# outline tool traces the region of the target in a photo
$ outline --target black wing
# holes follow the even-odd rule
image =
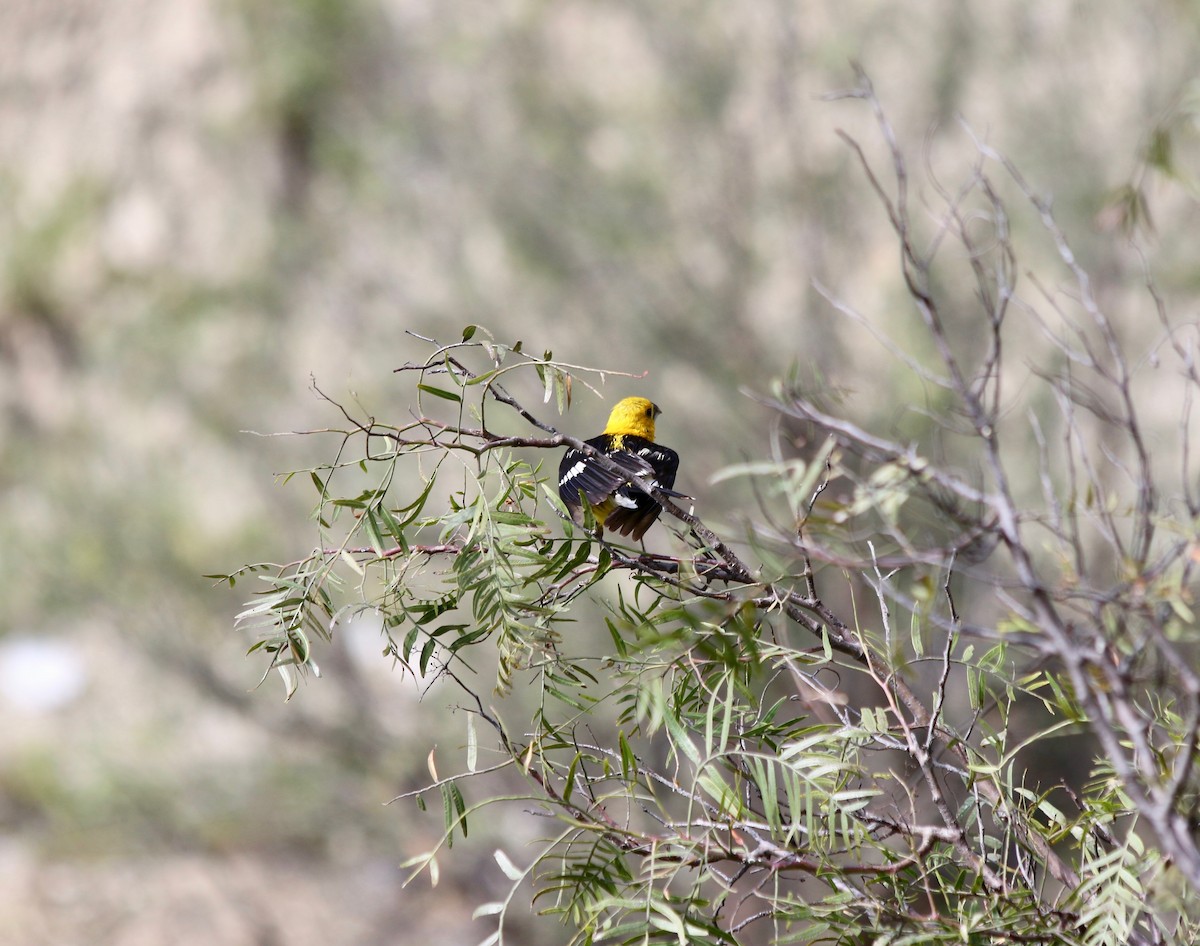
[[[661,513],[662,507],[652,496],[623,481],[612,495],[615,507],[605,520],[605,527],[639,541]],[[638,461],[642,468],[635,473],[649,486],[654,486],[672,495],[678,495],[673,490],[679,459],[675,451],[641,438],[625,437],[622,445],[627,456]]]
[[[612,450],[611,437],[602,435],[584,442],[621,466],[623,472],[619,473],[606,470],[582,452],[573,448],[568,450],[560,463],[559,476],[559,496],[570,509],[579,507],[581,491],[591,505],[598,504],[611,497],[631,476],[652,473],[652,468],[648,462],[626,452]]]
[[[660,514],[661,506],[652,496],[630,484],[631,479],[638,478],[648,486],[659,488],[671,495],[681,495],[672,490],[678,466],[678,456],[674,451],[638,437],[628,436],[621,438],[619,450],[611,435],[601,435],[585,442],[619,466],[619,472],[605,470],[592,458],[573,448],[568,450],[560,464],[559,477],[559,496],[573,514],[581,507],[580,493],[592,507],[604,503],[610,507],[604,520],[604,527],[639,540]]]

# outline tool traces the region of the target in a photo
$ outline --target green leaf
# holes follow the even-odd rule
[[[443,803],[443,816],[446,833],[447,848],[452,848],[455,822],[455,803],[451,791],[452,783],[440,785],[440,791]]]
[[[670,735],[672,744],[682,751],[685,756],[696,766],[700,766],[702,762],[702,755],[690,738],[687,731],[673,709],[669,707],[664,707],[663,720]]]
[[[923,636],[923,625],[914,611],[910,624],[910,632],[911,642],[914,654],[918,658],[922,658],[925,652]]]
[[[569,803],[573,790],[579,765],[583,754],[578,751],[574,756],[569,766],[562,792],[563,803]]]
[[[382,558],[385,553],[384,544],[378,520],[373,510],[368,506],[362,521],[369,541],[376,556]]]
[[[438,388],[425,384],[417,384],[418,389],[425,392],[440,398],[461,403],[461,396],[457,393]]]
[[[476,333],[478,326],[474,324],[469,324],[462,330],[462,341],[465,342],[469,341]]]
[[[422,511],[436,480],[435,476],[430,476],[421,493],[413,502],[406,506],[398,508],[394,511],[402,515],[408,513],[398,522],[401,528],[407,527],[412,524]]]
[[[737,794],[716,768],[709,766],[697,777],[697,785],[712,798],[722,813],[727,817],[740,818],[743,813],[743,807]]]
[[[375,508],[378,515],[385,529],[399,547],[406,552],[410,549],[405,535],[403,526],[386,506],[381,504]]]
[[[468,825],[466,817],[466,808],[464,799],[457,783],[455,782],[449,785],[455,809],[457,813],[457,822],[465,839],[468,835]]]
[[[437,643],[436,638],[430,637],[425,643],[422,648],[419,661],[419,667],[421,676],[425,676],[428,671],[428,664],[436,649]]]
[[[622,769],[622,774],[627,782],[635,781],[638,768],[637,760],[623,730],[618,732],[618,741],[621,759]]]
[[[448,654],[452,655],[462,648],[475,643],[491,634],[491,628],[483,627],[456,639],[448,648]]]

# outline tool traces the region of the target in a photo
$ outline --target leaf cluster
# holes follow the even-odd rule
[[[421,679],[435,678],[467,704],[464,760],[454,774],[440,777],[430,755],[431,784],[399,799],[441,798],[443,838],[406,865],[437,882],[439,857],[493,806],[518,800],[544,819],[545,835],[529,855],[495,852],[511,892],[477,911],[498,923],[486,942],[501,942],[520,890],[539,911],[561,917],[575,943],[886,942],[1189,943],[1198,932],[1197,755],[1200,691],[1189,589],[1200,508],[1188,488],[1165,503],[1139,410],[1136,375],[1051,214],[1009,164],[980,144],[980,164],[960,190],[938,190],[945,203],[937,235],[923,247],[908,212],[907,165],[866,78],[856,95],[874,110],[898,184],[890,191],[851,140],[901,246],[902,275],[933,361],[893,348],[931,390],[940,437],[962,443],[973,464],[954,463],[929,440],[902,440],[835,415],[795,377],[757,395],[781,418],[771,459],[738,465],[715,479],[749,478],[763,512],[730,538],[660,494],[670,556],[610,544],[570,522],[542,468],[564,448],[589,449],[527,406],[539,397],[562,413],[587,380],[613,373],[530,355],[475,326],[400,371],[414,379],[415,408],[405,422],[383,422],[339,404],[334,460],[307,473],[316,492],[316,547],[299,562],[243,569],[265,587],[240,618],[294,693],[298,672],[315,671],[314,649],[349,613],[368,608],[382,616],[384,654]],[[1015,291],[1016,253],[990,164],[1009,176],[1055,242],[1086,317],[1055,307],[1056,327]],[[1033,368],[1058,417],[1022,414],[1008,392],[1005,354],[1014,310],[1035,320],[1070,371]],[[948,329],[937,274],[948,242],[969,251],[958,259],[976,285],[980,332],[972,339]],[[1017,417],[1039,447],[1027,484],[1013,471]],[[1164,319],[1164,337],[1196,387],[1192,346]],[[985,248],[967,222],[990,219],[995,239]],[[498,709],[482,690],[492,658]],[[1105,432],[1104,448],[1093,448],[1092,423]]]

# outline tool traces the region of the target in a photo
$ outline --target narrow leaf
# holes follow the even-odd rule
[[[437,397],[456,402],[461,402],[461,396],[454,392],[448,391],[425,384],[417,384],[418,389]]]

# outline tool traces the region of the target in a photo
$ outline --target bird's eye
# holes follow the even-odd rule
[[[652,408],[648,406],[645,410],[645,415],[647,416],[651,416],[652,414]]]

